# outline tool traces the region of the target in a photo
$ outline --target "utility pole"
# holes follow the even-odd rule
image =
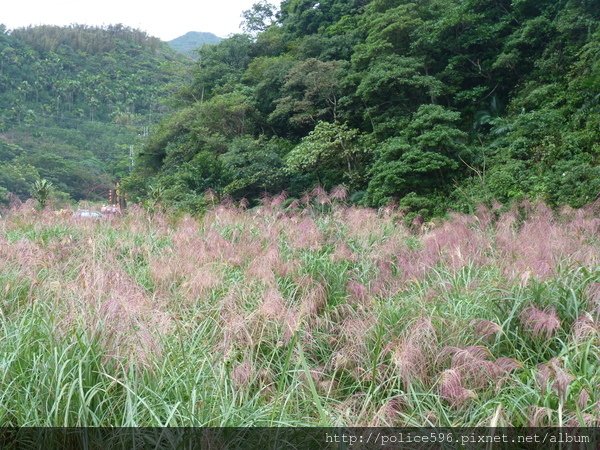
[[[129,153],[130,163],[129,172],[131,173],[134,167],[134,147],[135,146],[131,145],[129,147]]]

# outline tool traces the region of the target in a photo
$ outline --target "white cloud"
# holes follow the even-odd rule
[[[242,11],[249,9],[256,0],[166,0],[160,1],[148,0],[3,0],[0,12],[0,23],[4,23],[9,29],[30,25],[48,24],[59,25],[66,25],[74,23],[93,25],[105,25],[119,23],[144,30],[149,34],[165,40],[170,40],[189,31],[201,31],[212,32],[222,37],[239,31]]]

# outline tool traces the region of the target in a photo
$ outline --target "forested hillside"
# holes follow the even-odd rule
[[[413,212],[428,216],[453,208],[468,210],[475,204],[497,200],[504,203],[526,198],[542,199],[552,205],[568,203],[576,207],[593,201],[600,191],[600,51],[599,10],[593,0],[423,0],[284,0],[277,15],[264,1],[245,13],[247,35],[237,35],[201,50],[193,79],[178,94],[179,107],[152,134],[127,185],[134,199],[147,197],[188,210],[201,210],[204,204],[203,194],[208,188],[222,196],[251,199],[285,190],[294,198],[318,185],[328,189],[340,184],[349,189],[353,201],[376,207],[393,201]]]
[[[103,198],[116,180],[129,172],[131,146],[141,146],[141,139],[150,125],[158,120],[167,110],[162,101],[172,90],[171,86],[182,79],[183,60],[164,43],[141,32],[119,25],[102,28],[79,26],[64,27],[42,26],[13,30],[9,34],[3,25],[0,30],[0,200],[5,199],[8,191],[23,199],[29,197],[31,186],[36,179],[45,178],[52,182],[57,192],[74,199]]]

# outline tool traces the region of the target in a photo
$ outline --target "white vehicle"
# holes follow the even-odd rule
[[[74,217],[81,218],[100,219],[104,217],[100,212],[93,211],[89,210],[77,210],[73,215]]]

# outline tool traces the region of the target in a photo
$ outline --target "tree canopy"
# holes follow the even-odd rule
[[[0,186],[23,199],[29,197],[33,181],[44,178],[52,183],[56,191],[76,199],[104,198],[116,179],[128,174],[131,164],[129,155],[131,146],[140,146],[147,127],[157,121],[168,109],[164,101],[173,91],[172,86],[182,79],[183,58],[171,51],[166,44],[139,31],[118,24],[102,28],[74,25],[69,27],[39,26],[7,31],[4,26],[0,31]]]
[[[580,206],[596,199],[600,190],[599,156],[600,128],[600,12],[593,1],[511,0],[488,1],[478,0],[285,0],[278,6],[262,0],[243,14],[245,32],[201,49],[188,77],[180,76],[178,59],[160,42],[140,32],[117,25],[101,29],[41,27],[0,33],[0,129],[4,130],[0,160],[13,182],[0,184],[5,190],[22,192],[29,179],[43,176],[70,195],[82,197],[92,175],[95,180],[126,176],[123,185],[134,200],[143,200],[151,192],[176,208],[202,208],[204,190],[254,202],[263,195],[286,190],[291,197],[298,197],[318,184],[327,189],[344,184],[353,199],[375,207],[394,202],[427,216],[453,208],[469,211],[476,203],[539,198],[551,204]],[[133,173],[126,149],[133,142],[120,135],[108,144],[85,146],[85,139],[93,140],[99,122],[113,125],[114,136],[128,125],[151,124],[150,137],[137,147]],[[53,131],[19,133],[47,123],[51,116],[52,125],[64,120],[60,137]],[[97,161],[110,162],[110,171],[98,170]],[[59,165],[66,156],[75,166]],[[79,133],[67,131],[73,122]],[[38,145],[40,133],[44,135],[43,145]]]
[[[220,178],[201,185],[219,194],[251,199],[283,189],[294,197],[320,183],[326,189],[342,183],[363,202],[376,207],[393,201],[426,215],[441,213],[448,208],[471,209],[475,203],[540,198],[552,204],[581,205],[594,200],[599,192],[600,93],[598,9],[590,2],[560,1],[405,0],[283,0],[278,11],[263,0],[244,14],[247,35],[237,35],[202,51],[191,82],[179,91],[180,110],[159,127],[144,151],[155,157],[143,159],[130,179],[131,193],[142,199],[149,184],[163,185],[168,193],[174,179],[187,174],[189,161],[199,154],[211,166],[218,163]],[[167,154],[185,154],[178,162]],[[187,191],[201,196],[196,187]]]

